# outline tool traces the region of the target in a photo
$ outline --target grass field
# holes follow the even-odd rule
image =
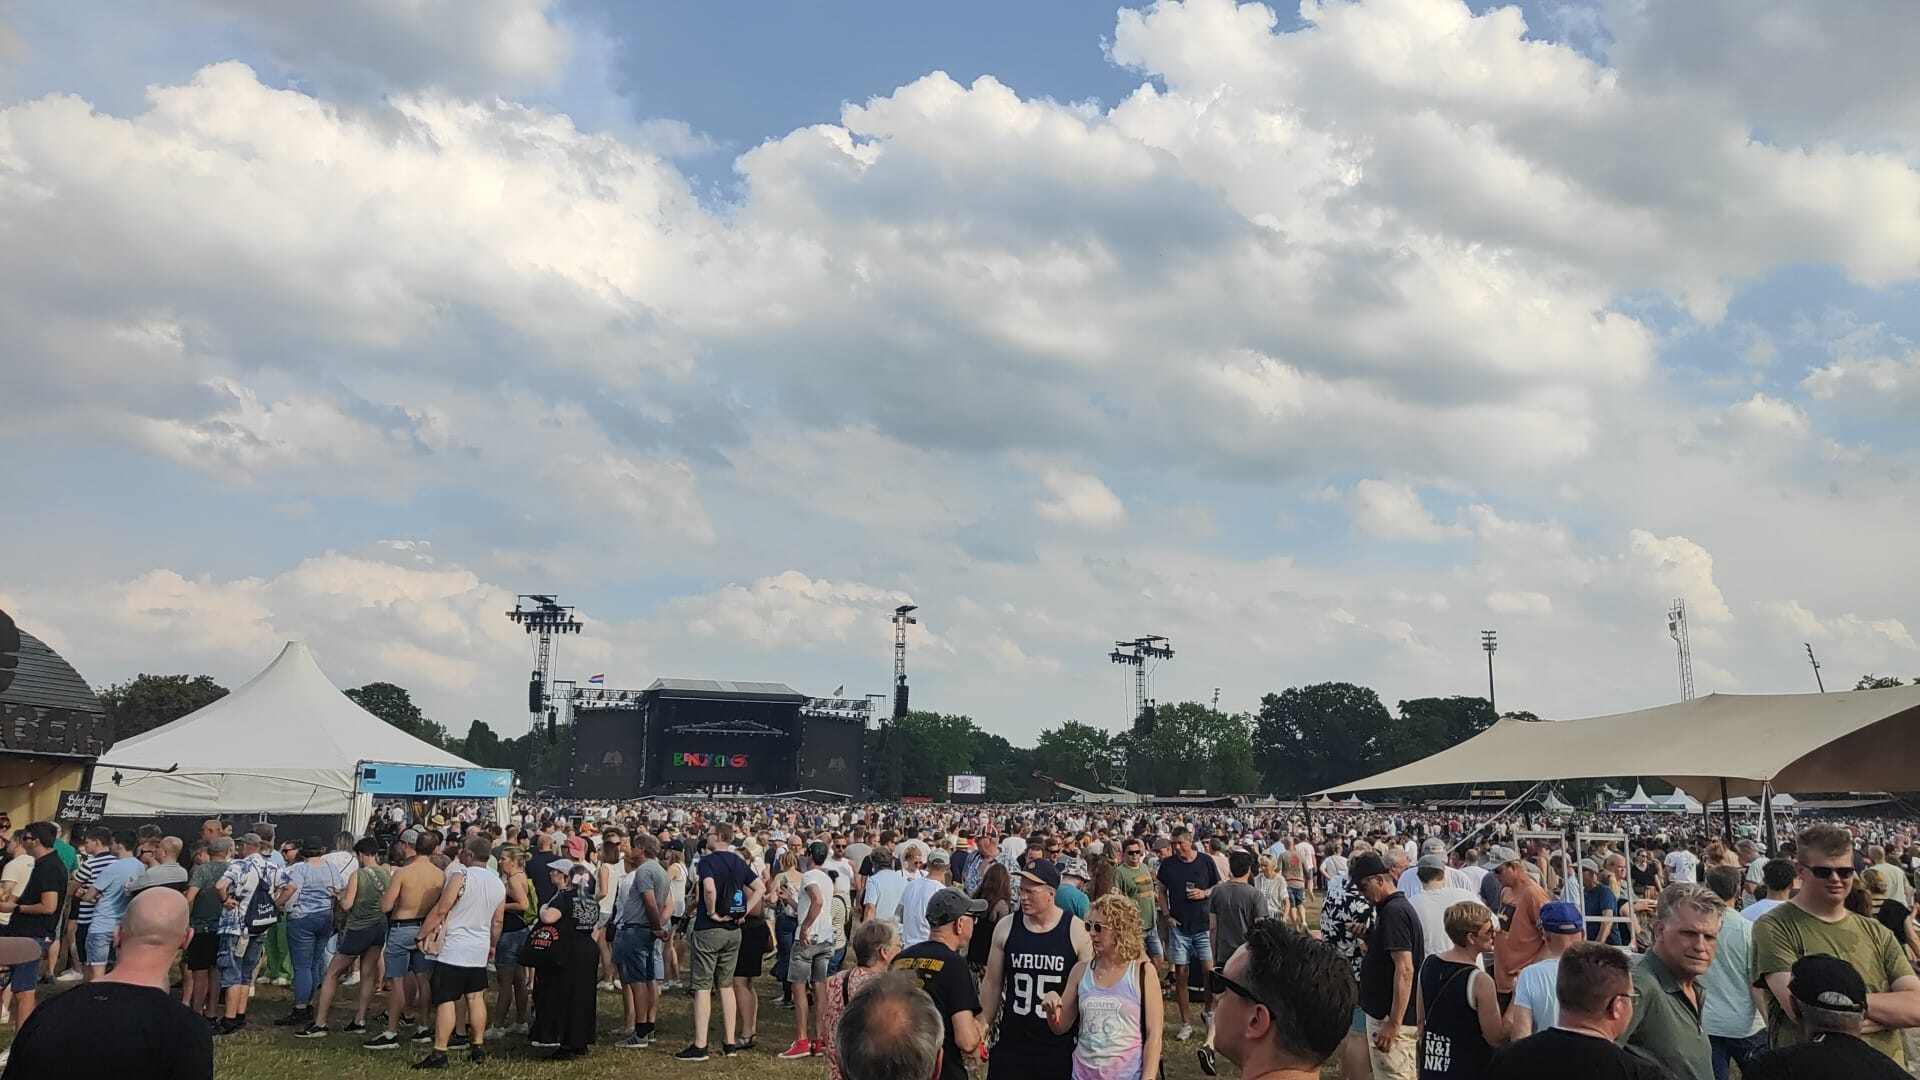
[[[793,1013],[775,1005],[779,993],[770,979],[757,980],[762,1001],[758,1049],[726,1060],[717,1053],[720,1036],[717,1008],[710,1039],[715,1055],[706,1063],[680,1063],[670,1057],[689,1042],[691,997],[672,992],[661,1002],[659,1034],[652,1049],[628,1050],[612,1045],[624,1036],[620,995],[609,992],[599,994],[599,1037],[588,1058],[559,1064],[541,1060],[546,1051],[531,1048],[524,1037],[512,1036],[488,1046],[494,1057],[477,1067],[456,1052],[450,1071],[476,1078],[563,1077],[569,1080],[611,1080],[639,1075],[681,1075],[726,1080],[766,1079],[813,1080],[826,1074],[819,1061],[781,1060],[777,1056],[793,1039]],[[216,1075],[222,1080],[282,1080],[289,1077],[322,1077],[328,1080],[355,1080],[402,1075],[425,1051],[410,1045],[398,1051],[372,1052],[360,1048],[361,1037],[337,1033],[352,1017],[351,1007],[337,1006],[333,1021],[337,1032],[325,1039],[300,1040],[270,1022],[291,1007],[288,990],[262,985],[249,1012],[253,1022],[245,1032],[216,1041]],[[1198,1037],[1190,1043],[1168,1042],[1165,1073],[1169,1080],[1202,1080],[1194,1052]],[[1221,1060],[1222,1076],[1238,1075],[1231,1063]],[[374,1015],[379,1015],[383,999],[375,998]],[[1337,1079],[1336,1068],[1324,1075]]]

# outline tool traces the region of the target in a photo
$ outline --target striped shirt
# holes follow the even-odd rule
[[[75,871],[74,882],[81,886],[90,886],[94,878],[100,870],[114,861],[114,856],[109,852],[81,856]],[[76,923],[86,923],[91,921],[95,905],[95,899],[83,899],[78,901],[75,916]]]

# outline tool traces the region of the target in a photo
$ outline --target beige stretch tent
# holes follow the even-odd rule
[[[1644,710],[1563,722],[1533,722],[1504,719],[1472,739],[1407,765],[1314,794],[1517,780],[1549,781],[1619,776],[1657,775],[1704,802],[1728,795],[1762,796],[1766,792],[1910,790],[1920,781],[1920,685],[1823,694],[1719,695]]]

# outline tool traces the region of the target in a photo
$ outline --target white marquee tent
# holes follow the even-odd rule
[[[363,795],[355,806],[355,766],[362,761],[473,769],[472,763],[408,734],[374,716],[345,696],[321,671],[305,643],[288,642],[276,660],[236,691],[176,721],[115,744],[103,758],[128,769],[120,785],[106,787],[112,816],[153,816],[215,813],[352,817],[357,832],[371,801]],[[178,764],[177,772],[145,771]],[[497,806],[500,821],[508,810]]]
[[[1920,686],[1817,694],[1715,695],[1640,711],[1559,722],[1533,722],[1503,719],[1471,739],[1408,765],[1327,788],[1327,794],[1409,787],[1524,780],[1546,781],[1617,776],[1664,775],[1693,813],[1703,800],[1737,795],[1762,796],[1770,792],[1903,790],[1920,774]]]

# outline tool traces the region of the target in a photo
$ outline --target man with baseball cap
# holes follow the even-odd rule
[[[955,888],[943,888],[927,901],[926,918],[930,929],[929,938],[902,951],[892,962],[891,969],[912,974],[932,999],[944,1025],[943,1042],[939,1080],[967,1080],[966,1057],[980,1049],[988,1021],[981,1014],[981,998],[963,954],[974,930],[974,919],[988,908],[985,901],[971,899]]]
[[[1505,928],[1496,934],[1493,972],[1499,1001],[1503,1009],[1511,1002],[1517,977],[1521,970],[1545,956],[1545,937],[1540,927],[1540,912],[1551,898],[1528,870],[1527,865],[1513,848],[1495,848],[1496,872],[1502,887],[1512,895],[1512,913]]]
[[[1056,905],[1056,893],[1062,881],[1057,865],[1050,859],[1034,859],[1019,875],[1019,906],[996,926],[981,988],[983,1029],[991,1030],[996,1016],[1001,1017],[1000,1034],[989,1063],[988,1080],[1028,1080],[1032,1077],[1060,1077],[1070,1075],[1077,1029],[1054,1033],[1039,1006],[1048,993],[1063,992],[1068,975],[1080,961],[1091,959],[1093,942],[1083,922]]]
[[[1793,1002],[1800,1041],[1758,1055],[1742,1071],[1743,1080],[1899,1080],[1907,1076],[1894,1061],[1859,1037],[1866,1019],[1867,988],[1861,974],[1845,961],[1833,956],[1815,954],[1799,958],[1792,967],[1789,993]]]
[[[1555,1027],[1558,1019],[1559,1005],[1556,990],[1560,959],[1570,947],[1585,939],[1584,921],[1579,908],[1567,901],[1551,901],[1540,908],[1540,927],[1546,939],[1546,956],[1524,968],[1516,979],[1514,997],[1504,1013],[1509,1042]]]
[[[1375,1080],[1413,1080],[1417,1073],[1417,1020],[1413,992],[1417,967],[1425,952],[1421,921],[1406,896],[1398,890],[1395,876],[1379,854],[1367,851],[1350,861],[1351,881],[1374,907],[1374,920],[1368,931],[1359,979],[1359,1003],[1365,1012],[1371,1067]]]

